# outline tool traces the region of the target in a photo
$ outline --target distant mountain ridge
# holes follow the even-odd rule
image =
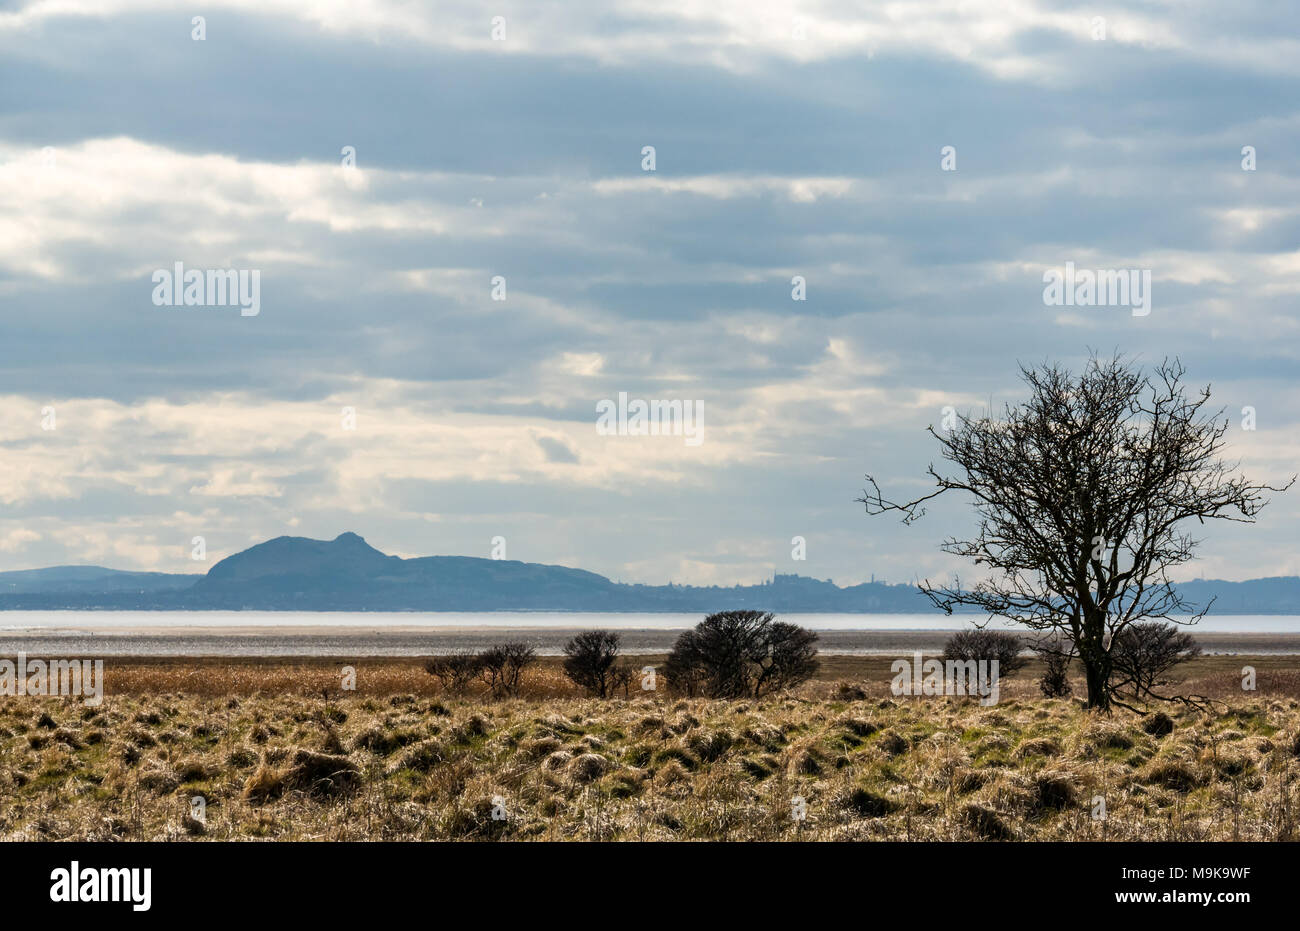
[[[620,584],[588,571],[559,566],[462,556],[396,557],[380,552],[355,533],[347,532],[329,541],[282,535],[220,560],[204,575],[117,571],[100,567],[70,566],[0,573],[0,610],[102,609],[107,610],[486,611],[533,610],[601,612],[703,612],[739,608],[805,613],[935,613],[914,585],[873,582],[846,587],[797,575],[776,575],[771,581],[743,587]],[[1235,582],[1198,580],[1179,587],[1197,605],[1215,597],[1214,614],[1300,614],[1300,577],[1284,577]]]
[[[188,588],[204,576],[155,572],[142,572],[115,570],[97,566],[58,566],[40,569],[0,572],[0,595],[63,592],[81,592],[132,591],[141,592],[176,591]]]

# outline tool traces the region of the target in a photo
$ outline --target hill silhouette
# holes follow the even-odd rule
[[[570,567],[462,556],[397,557],[380,552],[355,533],[346,532],[329,541],[282,535],[220,560],[205,575],[123,572],[97,567],[63,567],[0,573],[0,609],[399,611],[487,611],[524,610],[632,612],[701,612],[742,608],[805,613],[934,613],[932,606],[912,585],[874,582],[840,588],[830,581],[783,573],[757,585],[713,586],[618,584],[598,574]],[[1215,598],[1214,614],[1300,614],[1300,578],[1286,577],[1237,582],[1199,581],[1185,583],[1185,592],[1199,604]]]

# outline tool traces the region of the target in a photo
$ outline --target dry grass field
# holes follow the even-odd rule
[[[357,690],[340,691],[339,664],[328,661],[114,661],[108,675],[109,694],[97,708],[72,699],[0,698],[0,833],[10,840],[288,839],[307,840],[1295,840],[1300,793],[1300,678],[1295,657],[1207,657],[1188,664],[1184,688],[1220,699],[1212,713],[1172,706],[1162,718],[1087,713],[1073,700],[1045,700],[1036,693],[1033,667],[1003,686],[1001,703],[986,708],[969,699],[891,698],[887,658],[824,656],[821,676],[795,694],[756,701],[683,700],[642,692],[608,701],[577,697],[549,658],[530,670],[521,699],[439,696],[434,681],[411,659],[356,662]],[[1242,693],[1238,673],[1247,663],[1259,669],[1258,691]],[[205,818],[190,816],[194,797],[204,798]]]

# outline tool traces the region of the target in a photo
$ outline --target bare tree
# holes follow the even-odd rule
[[[1115,637],[1111,649],[1113,672],[1112,686],[1117,693],[1128,693],[1138,700],[1154,699],[1170,701],[1178,698],[1158,694],[1154,689],[1171,684],[1166,675],[1176,666],[1187,659],[1200,655],[1201,651],[1191,634],[1179,630],[1175,625],[1158,622],[1133,623]]]
[[[663,666],[663,672],[666,679],[668,689],[677,694],[687,697],[695,697],[705,691],[704,670],[694,648],[693,638],[686,636],[692,632],[687,632],[678,638],[674,647],[667,657]]]
[[[756,697],[798,685],[811,677],[817,670],[816,634],[794,624],[776,621],[771,613],[755,611],[730,611],[712,614],[694,628],[680,635],[664,667],[672,688],[691,695],[698,689],[710,697],[723,698]]]
[[[444,656],[434,657],[426,661],[424,670],[437,679],[443,691],[456,695],[463,694],[470,684],[480,673],[481,663],[479,655],[470,651],[461,650]]]
[[[1112,644],[1131,624],[1151,619],[1196,623],[1208,608],[1187,604],[1170,579],[1169,570],[1190,560],[1199,542],[1184,527],[1192,521],[1222,520],[1252,523],[1267,501],[1263,492],[1290,488],[1251,483],[1221,458],[1228,421],[1221,411],[1208,413],[1209,387],[1189,394],[1183,383],[1184,367],[1167,359],[1148,376],[1119,356],[1103,360],[1094,355],[1078,377],[1055,365],[1020,369],[1031,395],[1022,405],[1006,405],[1003,420],[960,415],[952,431],[928,429],[955,470],[943,473],[929,466],[937,490],[902,504],[886,500],[871,475],[861,501],[870,515],[899,511],[907,524],[925,514],[925,503],[951,490],[973,495],[979,528],[972,540],[948,539],[943,549],[993,571],[972,587],[921,585],[922,592],[943,611],[966,605],[1040,631],[1054,631],[1070,638],[1085,670],[1089,708],[1108,709],[1114,701]]]
[[[1020,655],[1025,646],[1021,638],[1007,632],[983,629],[956,632],[946,641],[943,653],[944,659],[962,661],[998,661],[998,675],[1009,677],[1026,665],[1029,659]]]
[[[618,679],[616,664],[619,652],[620,634],[605,630],[593,630],[581,633],[567,642],[563,649],[564,654],[563,669],[569,679],[595,696],[603,698],[610,695]]]
[[[516,696],[518,692],[523,670],[536,660],[535,648],[525,643],[516,641],[492,646],[478,655],[479,666],[478,675],[488,686],[493,696],[500,698]]]
[[[1072,694],[1073,689],[1069,677],[1069,670],[1074,653],[1072,643],[1060,636],[1049,636],[1039,641],[1034,648],[1045,664],[1045,670],[1039,681],[1039,687],[1045,697],[1052,698],[1064,698]]]
[[[624,699],[630,698],[631,686],[635,676],[635,668],[624,662],[616,665],[611,672],[609,691],[611,695],[622,689]]]

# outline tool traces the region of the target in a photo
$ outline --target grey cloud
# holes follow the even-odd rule
[[[340,469],[333,437],[311,435],[271,449],[186,452],[186,432],[143,423],[98,452],[110,473],[153,462],[178,470],[273,466],[281,500],[139,494],[118,478],[78,478],[73,496],[26,498],[7,514],[32,526],[118,527],[114,511],[152,525],[214,505],[227,512],[212,545],[234,547],[295,525],[327,539],[348,528],[407,552],[481,552],[495,527],[512,539],[511,557],[577,563],[615,576],[696,564],[746,578],[750,551],[772,554],[763,564],[848,581],[934,564],[935,529],[908,533],[868,522],[850,503],[866,470],[911,483],[931,458],[918,396],[1016,398],[1016,361],[1079,360],[1089,346],[1186,359],[1193,381],[1213,381],[1225,405],[1256,404],[1270,429],[1295,427],[1296,325],[1297,75],[1275,60],[1273,40],[1291,25],[1263,3],[1183,17],[1164,5],[1138,4],[1132,15],[1174,23],[1196,48],[1102,44],[1044,29],[1019,34],[1009,51],[1050,66],[1050,76],[993,76],[981,61],[907,47],[801,62],[756,52],[748,73],[648,55],[610,63],[575,53],[498,56],[395,39],[372,42],[279,19],[223,12],[206,43],[189,43],[183,22],[151,14],[46,21],[40,41],[0,31],[0,146],[73,148],[93,139],[124,136],[179,153],[289,166],[337,165],[341,146],[355,144],[368,189],[325,188],[325,219],[284,193],[240,203],[240,186],[194,174],[186,189],[231,196],[234,209],[174,204],[183,192],[163,190],[50,246],[45,258],[73,272],[54,281],[23,271],[0,244],[0,389],[38,407],[49,398],[109,398],[132,406],[159,399],[201,407],[233,392],[250,406],[288,401],[322,405],[381,383],[433,425],[457,415],[516,419],[549,463],[588,466],[584,450],[539,431],[592,422],[594,401],[617,394],[706,398],[711,421],[751,417],[757,464],[680,465],[684,481],[596,492],[545,478],[378,482],[373,511],[334,502]],[[1041,302],[1041,270],[1070,260],[1127,266],[1160,255],[1153,314],[1138,323],[1121,309],[1080,310],[1071,326]],[[265,253],[262,315],[151,306],[147,268]],[[733,196],[637,189],[597,193],[598,181],[645,181],[638,164],[642,144],[658,147],[658,181],[756,182]],[[850,178],[849,192],[802,203],[754,179]],[[1177,281],[1169,263],[1224,264],[1233,280]],[[1277,208],[1252,232],[1215,218],[1230,210]],[[878,423],[837,393],[856,388],[878,390]],[[565,352],[599,356],[600,370],[580,376],[557,367]],[[815,540],[808,566],[786,566],[793,533]],[[590,27],[613,38],[651,25],[613,16]],[[487,292],[492,274],[508,277],[510,299],[494,305]],[[939,172],[939,146],[958,146],[958,172]],[[1241,173],[1239,147],[1258,146],[1259,172]],[[790,301],[790,274],[808,276],[808,301]],[[443,232],[379,221],[446,219]],[[1284,523],[1260,527],[1262,545],[1284,542]],[[7,456],[29,453],[29,441],[0,434]],[[833,368],[833,345],[861,363]],[[22,203],[11,216],[26,221],[44,208]],[[57,548],[48,538],[31,552],[51,559]],[[931,528],[961,526],[959,508]],[[1289,499],[1274,506],[1293,519],[1300,509]]]

